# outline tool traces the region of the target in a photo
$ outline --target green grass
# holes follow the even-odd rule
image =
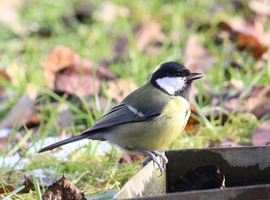
[[[25,92],[29,83],[36,85],[41,96],[36,102],[39,106],[39,110],[35,111],[41,116],[39,127],[34,131],[24,126],[18,129],[15,124],[9,141],[4,149],[0,152],[0,156],[7,156],[19,150],[23,158],[27,157],[30,161],[21,169],[14,169],[7,167],[0,167],[1,176],[0,185],[13,184],[18,185],[22,183],[24,174],[31,177],[39,175],[32,171],[38,169],[43,169],[46,176],[60,179],[63,173],[67,174],[77,187],[87,195],[95,194],[105,190],[119,190],[124,183],[140,168],[142,161],[134,163],[122,164],[117,163],[121,155],[121,151],[115,147],[108,155],[100,157],[95,154],[97,146],[90,142],[86,147],[85,153],[74,152],[64,161],[57,158],[51,153],[37,154],[31,154],[23,144],[27,142],[23,140],[14,146],[10,146],[19,130],[26,141],[34,143],[50,136],[58,136],[62,129],[56,119],[60,111],[65,107],[71,112],[74,119],[73,123],[64,128],[67,134],[77,135],[83,130],[89,127],[110,108],[112,100],[106,93],[107,82],[104,80],[102,95],[86,98],[68,100],[66,96],[60,96],[45,87],[46,81],[40,64],[45,58],[52,47],[56,45],[65,45],[81,56],[90,60],[95,66],[99,66],[100,60],[113,58],[114,52],[114,45],[118,37],[123,35],[127,37],[129,43],[129,47],[120,59],[107,67],[121,78],[132,77],[138,86],[143,85],[157,65],[164,61],[173,60],[184,62],[184,54],[187,40],[191,34],[196,33],[204,46],[217,61],[216,66],[209,66],[208,63],[202,62],[201,70],[204,71],[204,83],[200,82],[195,83],[199,92],[197,106],[198,112],[216,109],[209,105],[210,100],[209,91],[219,95],[226,89],[225,85],[231,79],[239,79],[244,83],[246,94],[253,85],[268,85],[270,76],[270,65],[258,70],[253,67],[256,62],[247,51],[238,51],[235,44],[231,41],[225,41],[221,44],[215,43],[215,37],[219,31],[217,24],[237,16],[242,17],[255,15],[245,6],[236,12],[233,4],[226,1],[141,1],[125,1],[117,0],[111,1],[128,11],[129,15],[116,17],[112,23],[106,24],[97,18],[101,11],[104,1],[64,0],[46,0],[42,1],[32,0],[22,6],[18,12],[20,16],[20,24],[31,33],[18,36],[10,29],[0,24],[0,54],[0,68],[5,69],[11,77],[11,84],[5,84],[5,90],[12,94],[11,98],[1,103],[0,116],[1,120]],[[222,125],[221,118],[208,120],[202,116],[199,131],[195,134],[183,133],[169,148],[198,148],[210,143],[218,144],[224,138],[229,138],[241,144],[251,144],[251,135],[255,128],[264,120],[258,120],[249,114],[230,112],[229,121]],[[161,26],[164,33],[164,37],[158,55],[150,55],[138,50],[136,38],[132,31],[136,24],[150,20],[157,21]],[[81,23],[73,17],[73,5],[84,5],[89,3],[92,8],[90,19],[85,23]],[[40,27],[47,28],[53,32],[50,38],[43,38],[33,31]],[[21,199],[39,199],[34,191],[26,194],[15,194]],[[244,69],[240,70],[230,67],[229,61],[236,61],[242,65]],[[105,108],[101,108],[100,103],[103,99],[107,102]],[[172,38],[179,33],[179,39],[172,42]],[[224,68],[228,69],[230,79],[224,73]],[[240,104],[246,100],[244,94],[239,101]],[[57,101],[57,105],[51,104],[52,100]],[[94,107],[89,109],[89,101]],[[12,171],[12,179],[7,178]],[[70,26],[65,25],[67,19]],[[36,188],[39,183],[35,182]],[[269,23],[264,26],[269,27]],[[49,173],[46,169],[50,169]]]

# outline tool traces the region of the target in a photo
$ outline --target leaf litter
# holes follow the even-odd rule
[[[51,51],[45,60],[41,65],[44,69],[45,76],[47,81],[47,86],[53,89],[66,92],[70,94],[76,94],[80,96],[90,95],[94,95],[96,93],[100,93],[101,87],[101,80],[107,80],[114,79],[116,76],[111,72],[102,66],[95,68],[92,62],[86,59],[82,58],[77,54],[70,49],[66,47],[62,46],[55,46]]]
[[[69,180],[66,176],[67,175],[63,175],[63,177],[59,180],[54,183],[47,188],[45,192],[42,196],[42,199],[45,200],[63,199],[80,200],[86,200],[84,193],[80,192]]]
[[[129,56],[129,48],[131,48],[127,35],[122,33],[114,43],[113,51],[110,57],[101,59],[95,63],[89,59],[83,58],[77,53],[67,46],[57,45],[53,47],[45,59],[40,65],[43,67],[47,87],[56,92],[61,92],[66,93],[72,96],[92,96],[96,94],[102,95],[102,82],[108,81],[106,94],[115,102],[112,103],[118,103],[129,93],[138,87],[131,78],[125,79],[120,78],[116,80],[116,75],[107,68],[112,64],[116,64]],[[229,46],[236,44],[238,52],[248,52],[256,61],[256,66],[251,70],[259,70],[266,67],[270,42],[270,32],[264,27],[264,23],[268,22],[269,6],[261,1],[252,0],[248,2],[248,6],[258,15],[254,17],[239,19],[221,20],[215,28],[219,27],[216,37],[216,45],[220,45],[226,39],[230,40]],[[270,116],[269,99],[269,86],[264,86],[254,85],[247,94],[242,81],[236,79],[232,79],[229,75],[227,77],[228,81],[223,92],[215,93],[211,91],[207,91],[207,95],[210,100],[208,106],[215,108],[222,108],[228,112],[221,115],[219,109],[210,112],[203,110],[204,115],[209,121],[213,114],[216,119],[222,117],[222,125],[230,121],[229,114],[233,112],[238,113],[249,113],[258,119],[264,119]],[[160,54],[162,45],[165,43],[166,37],[173,37],[175,42],[182,40],[182,33],[179,31],[175,31],[172,36],[168,36],[166,30],[159,21],[152,19],[143,20],[132,26],[132,33],[135,38],[136,45],[139,51],[144,53],[149,56],[156,56]],[[5,146],[10,133],[10,130],[16,123],[19,128],[26,124],[31,128],[31,124],[36,124],[32,127],[37,127],[41,120],[39,115],[33,115],[35,108],[34,103],[37,99],[39,93],[36,91],[35,86],[30,84],[26,93],[0,123],[0,127],[7,132],[0,137],[0,148]],[[185,64],[192,71],[200,71],[207,73],[217,65],[218,59],[200,40],[198,33],[191,33],[186,39],[186,44],[182,53]],[[100,8],[95,11],[91,6],[84,10],[76,10],[75,14],[81,14],[82,18],[81,22],[85,23],[85,20],[96,20],[106,24],[113,24],[120,17],[128,17],[132,15],[132,9],[107,2],[102,4]],[[51,198],[55,195],[80,194],[75,188],[69,184],[65,176],[59,182],[52,186],[50,191],[46,193],[46,198]],[[269,122],[258,125],[251,139],[253,145],[268,145],[270,140],[269,133]],[[192,114],[187,124],[186,131],[191,134],[195,134],[198,132],[202,122],[197,111],[192,105]],[[68,157],[69,153],[85,145],[89,141],[84,141],[74,149],[74,145],[64,147],[54,152],[55,156],[64,159]],[[206,146],[241,146],[231,138],[224,138],[219,141],[210,141]],[[42,143],[38,143],[28,150],[34,154],[38,148],[47,143],[51,143],[67,137],[63,130],[61,137],[49,138]],[[63,128],[73,123],[72,115],[68,109],[58,116],[59,119],[67,118],[61,126]],[[236,70],[245,70],[243,66],[234,57],[229,57],[225,62]],[[142,158],[131,155],[124,155],[120,162],[135,162]],[[71,188],[71,192],[65,192],[61,186],[67,185]],[[197,101],[200,94],[193,88],[193,95]],[[13,81],[3,72],[0,76],[9,81]],[[101,151],[105,149],[104,155],[110,147],[106,148],[102,143]],[[18,19],[15,15],[13,24],[19,24]],[[0,95],[6,91],[4,87],[0,89]],[[18,116],[18,110],[22,110],[22,117]],[[20,34],[22,33],[12,26],[11,28]],[[229,74],[228,69],[224,69],[224,73]],[[207,85],[206,79],[201,85]],[[209,28],[214,25],[209,23]],[[244,94],[244,99],[241,99]]]

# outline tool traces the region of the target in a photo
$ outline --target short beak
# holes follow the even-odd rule
[[[203,77],[202,73],[190,73],[188,77],[187,75],[187,80],[191,81],[202,78]]]

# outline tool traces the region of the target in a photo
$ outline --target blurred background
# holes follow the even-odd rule
[[[191,97],[192,115],[185,130],[168,149],[185,148],[226,147],[254,145],[268,145],[270,141],[270,74],[269,55],[270,33],[270,2],[261,0],[237,1],[214,0],[166,1],[131,1],[115,0],[111,1],[61,0],[11,0],[7,1],[1,0],[0,5],[0,158],[1,187],[11,186],[15,189],[25,183],[27,177],[34,179],[38,177],[44,180],[59,179],[64,172],[80,190],[89,196],[104,191],[116,191],[139,169],[144,158],[139,155],[129,155],[105,142],[85,141],[62,147],[52,152],[41,154],[36,153],[40,148],[52,143],[80,133],[91,125],[113,106],[120,102],[125,96],[146,82],[153,71],[160,63],[173,60],[186,65],[191,71],[204,73],[204,78],[195,82]],[[30,186],[24,193],[16,194],[21,199],[36,198],[36,192],[29,192]],[[0,191],[0,196],[5,193]]]

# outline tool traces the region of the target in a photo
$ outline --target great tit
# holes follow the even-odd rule
[[[112,108],[108,113],[103,116],[90,128],[86,130],[80,135],[52,144],[39,150],[39,153],[50,150],[69,143],[84,139],[98,140],[107,141],[118,146],[123,149],[134,152],[141,152],[149,157],[146,162],[152,161],[158,165],[158,169],[162,171],[163,166],[157,157],[159,156],[164,161],[163,164],[168,162],[166,157],[160,150],[164,149],[169,144],[182,132],[185,127],[190,115],[190,110],[189,97],[192,81],[203,77],[201,73],[192,73],[184,66],[176,62],[171,61],[161,64],[152,75],[147,83],[131,93],[118,105]]]

